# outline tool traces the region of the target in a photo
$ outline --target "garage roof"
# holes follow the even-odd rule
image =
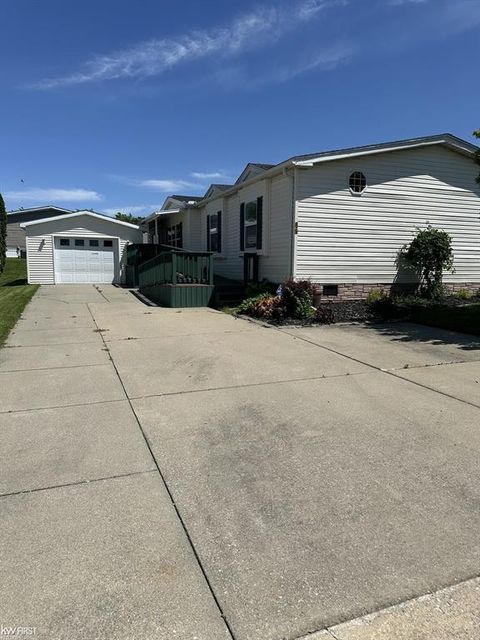
[[[96,213],[86,210],[48,218],[44,219],[21,223],[20,226],[23,228],[35,225],[53,222],[57,220],[72,219],[81,216],[87,216],[130,228],[137,229],[140,228],[136,225],[112,218],[112,217]]]

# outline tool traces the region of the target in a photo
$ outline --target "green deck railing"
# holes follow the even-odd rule
[[[156,256],[138,266],[138,277],[140,289],[147,287],[167,284],[172,285],[213,285],[213,254],[209,252],[192,252],[179,249],[164,250]]]

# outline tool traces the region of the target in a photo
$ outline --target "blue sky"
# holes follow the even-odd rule
[[[449,131],[470,140],[472,131],[480,127],[480,86],[478,79],[480,20],[480,0],[285,0],[232,2],[224,0],[94,0],[2,0],[2,37],[0,41],[0,119],[3,160],[0,166],[0,184],[8,209],[53,204],[69,208],[89,208],[113,214],[117,209],[142,215],[159,207],[168,193],[202,194],[211,182],[228,182],[237,176],[248,161],[276,163],[292,155]]]

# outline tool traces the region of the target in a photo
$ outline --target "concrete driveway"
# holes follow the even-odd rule
[[[398,324],[372,327],[340,326],[275,330],[205,309],[175,310],[146,307],[127,291],[110,286],[64,285],[40,288],[0,354],[1,552],[0,625],[36,628],[36,637],[52,639],[151,638],[264,640],[334,638],[341,640],[477,637],[480,620],[480,507],[480,341],[451,333]]]

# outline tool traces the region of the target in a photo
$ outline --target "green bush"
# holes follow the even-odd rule
[[[313,305],[313,298],[315,291],[315,287],[309,280],[297,281],[288,278],[282,285],[281,304],[284,310],[283,315],[287,318],[302,320],[312,319],[315,315],[316,311]]]
[[[270,293],[260,293],[243,301],[237,308],[237,313],[249,315],[253,317],[268,319],[279,321],[286,319],[303,320],[310,320],[315,318],[317,312],[313,305],[314,285],[309,281],[296,281],[289,279],[282,284],[281,295],[273,295]]]
[[[466,288],[462,288],[456,293],[456,297],[462,300],[467,300],[471,298],[472,296],[471,292],[467,289]]]
[[[452,270],[454,258],[449,234],[444,231],[429,226],[425,229],[418,231],[416,236],[410,244],[402,248],[398,260],[405,259],[413,267],[420,277],[420,293],[427,298],[436,299],[442,298],[445,294],[442,284],[443,270]]]
[[[366,301],[368,305],[371,305],[375,303],[388,297],[384,290],[371,290],[367,295]]]
[[[245,300],[236,309],[237,313],[249,315],[253,317],[267,319],[271,319],[275,316],[280,304],[280,298],[267,293],[263,293]]]

